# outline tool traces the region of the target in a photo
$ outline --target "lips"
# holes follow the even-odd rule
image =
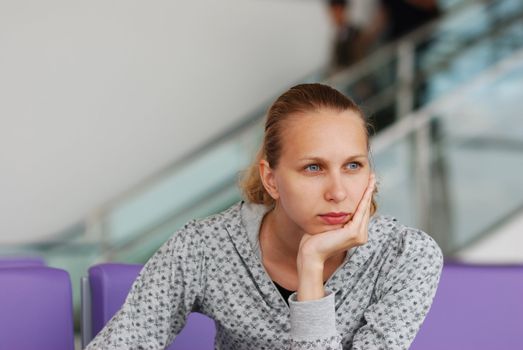
[[[343,224],[347,222],[350,216],[350,213],[340,212],[332,212],[328,213],[319,215],[320,217],[326,224],[333,225]]]

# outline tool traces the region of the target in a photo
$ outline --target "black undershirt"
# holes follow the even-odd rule
[[[288,305],[289,305],[288,298],[296,291],[291,291],[286,289],[278,284],[277,282],[273,281],[274,284],[277,288],[280,293],[287,304]],[[326,282],[322,283],[325,285]]]
[[[288,298],[291,297],[289,296],[295,292],[293,291],[291,291],[284,288],[274,281],[273,282],[274,284],[277,288],[280,293],[287,304],[288,305],[289,305]]]

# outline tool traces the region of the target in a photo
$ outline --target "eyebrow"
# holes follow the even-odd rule
[[[298,161],[310,161],[321,162],[325,162],[327,161],[320,157],[311,156],[307,156],[305,157],[299,158]],[[349,161],[358,159],[363,158],[367,159],[369,157],[366,155],[363,154],[359,155],[354,155],[349,157],[344,161]]]

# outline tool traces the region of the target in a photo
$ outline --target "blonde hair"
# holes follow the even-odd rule
[[[292,116],[297,116],[304,113],[326,109],[341,112],[348,110],[354,111],[361,119],[366,127],[363,128],[366,134],[368,148],[369,144],[368,124],[363,113],[356,103],[338,91],[328,86],[317,83],[313,84],[303,84],[294,86],[277,98],[268,111],[265,126],[265,130],[263,142],[253,162],[245,171],[240,181],[240,187],[247,202],[274,206],[274,200],[265,189],[261,180],[259,172],[259,164],[262,159],[266,160],[271,168],[276,169],[281,155],[282,147],[281,133],[284,123]],[[371,216],[377,211],[377,205],[374,196],[377,192],[377,188],[373,195],[371,206]]]

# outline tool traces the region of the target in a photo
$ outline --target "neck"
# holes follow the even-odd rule
[[[296,227],[294,227],[287,221],[283,215],[280,215],[279,210],[275,208],[265,215],[261,226],[260,239],[262,251],[265,255],[270,254],[272,259],[292,261],[295,264],[298,253],[300,243],[303,233]]]

